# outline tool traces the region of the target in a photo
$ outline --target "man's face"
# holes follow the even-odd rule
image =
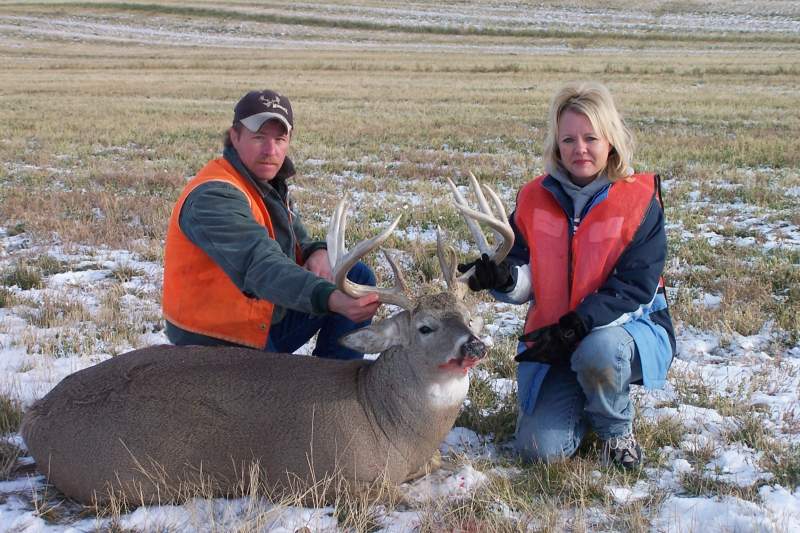
[[[285,130],[282,124],[275,120],[269,120],[263,124],[259,131],[254,133],[243,126],[239,131],[231,127],[230,134],[231,141],[244,165],[248,168],[256,179],[262,182],[268,182],[274,178],[283,164],[290,142],[290,136]]]

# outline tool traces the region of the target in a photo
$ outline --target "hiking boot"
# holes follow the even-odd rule
[[[606,466],[612,465],[617,465],[629,470],[639,468],[643,462],[643,455],[640,447],[632,433],[627,435],[618,437],[612,437],[604,442],[602,452],[602,463]]]

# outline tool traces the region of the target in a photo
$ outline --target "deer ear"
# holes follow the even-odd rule
[[[378,323],[356,330],[340,338],[339,343],[348,348],[365,353],[375,353],[382,352],[393,346],[398,346],[407,343],[409,338],[407,330],[411,314],[406,310]]]

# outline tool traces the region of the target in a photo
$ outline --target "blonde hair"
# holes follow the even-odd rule
[[[544,149],[545,170],[552,175],[559,167],[561,162],[558,144],[558,122],[564,112],[568,110],[582,114],[587,117],[596,133],[606,139],[612,147],[605,170],[610,181],[616,181],[630,174],[634,143],[632,135],[616,108],[610,92],[604,85],[594,82],[572,82],[560,88],[551,101],[548,119],[548,132],[545,140]]]

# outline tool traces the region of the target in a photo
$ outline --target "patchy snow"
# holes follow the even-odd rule
[[[741,487],[748,487],[760,481],[769,481],[775,476],[771,473],[762,471],[757,465],[763,457],[763,452],[757,452],[742,445],[735,446],[723,451],[705,466],[707,477]]]
[[[487,41],[480,44],[468,43],[455,32],[476,32],[487,31],[509,38],[551,32],[556,39],[559,31],[616,34],[706,35],[711,32],[727,35],[767,34],[776,35],[794,35],[800,32],[800,19],[795,9],[782,13],[777,9],[744,11],[726,6],[701,12],[691,11],[675,13],[629,9],[617,10],[575,7],[550,7],[542,5],[527,5],[521,10],[515,2],[493,2],[445,6],[420,4],[372,6],[364,4],[332,6],[313,3],[295,3],[284,6],[214,6],[226,18],[222,21],[199,16],[192,18],[193,8],[187,5],[185,14],[172,16],[155,13],[146,17],[123,9],[111,16],[71,15],[20,15],[4,14],[0,16],[0,40],[10,46],[19,46],[29,39],[87,42],[97,41],[136,46],[148,45],[252,49],[277,48],[338,50],[369,49],[416,51],[471,51],[484,53],[521,54],[562,53],[571,49],[564,43],[535,44],[535,39],[517,40],[513,43]],[[407,39],[402,32],[380,31],[384,28],[445,32],[446,38]],[[594,52],[607,52],[609,48],[589,46]]]
[[[775,523],[770,519],[765,511],[756,504],[729,496],[718,499],[714,498],[689,498],[673,496],[668,498],[664,504],[654,525],[656,531],[668,533],[703,533],[709,531],[719,531],[754,532],[775,531]]]
[[[644,481],[639,481],[632,487],[627,487],[611,485],[605,487],[606,490],[617,504],[628,504],[648,497],[649,495],[650,485]]]
[[[769,322],[757,334],[746,336],[731,332],[723,339],[719,334],[688,327],[678,327],[678,353],[666,388],[657,392],[634,388],[640,416],[647,421],[678,421],[685,431],[676,447],[666,446],[658,451],[666,459],[660,468],[647,467],[646,478],[629,485],[608,484],[604,491],[620,506],[648,498],[662,490],[668,497],[653,514],[653,528],[659,531],[693,531],[726,529],[741,531],[796,531],[800,487],[784,487],[775,483],[775,474],[764,469],[763,452],[729,439],[740,427],[736,417],[720,413],[714,406],[693,405],[681,387],[694,383],[713,394],[752,406],[767,431],[782,443],[800,445],[800,346],[791,346],[782,353],[771,352],[778,332]],[[0,310],[0,393],[21,400],[25,406],[48,392],[63,377],[128,349],[167,342],[158,323],[161,267],[125,250],[85,249],[65,251],[58,245],[35,244],[23,234],[9,237],[7,228],[0,229],[0,268],[25,255],[31,257],[49,255],[69,265],[69,270],[45,276],[43,288],[11,290],[24,304]],[[336,519],[330,508],[277,507],[265,501],[197,499],[182,505],[140,508],[120,517],[120,526],[142,531],[157,529],[205,531],[211,528],[233,529],[255,522],[268,524],[270,531],[335,529]],[[439,447],[449,466],[400,488],[408,501],[423,502],[444,498],[467,498],[492,476],[520,475],[499,464],[513,456],[507,448],[469,429],[455,427]],[[93,350],[54,356],[42,353],[58,332],[65,337],[80,334],[83,325],[68,323],[43,329],[30,322],[32,306],[63,298],[82,303],[90,319],[103,311],[103,292],[116,285],[122,292],[117,303],[129,311],[129,321],[145,325],[132,340],[93,345]],[[43,476],[0,481],[0,531],[91,531],[109,524],[104,518],[79,519],[67,526],[43,521],[32,504],[31,494],[44,492]],[[495,343],[502,338],[512,343],[524,323],[524,307],[482,300],[476,312],[485,321],[484,334]],[[683,497],[685,478],[692,475],[733,486],[757,489],[759,501],[751,502],[731,497]],[[407,531],[419,526],[423,518],[417,509],[394,509],[376,517],[383,531]],[[516,388],[515,380],[493,377],[480,367],[472,371],[488,382],[499,398],[508,397]],[[719,295],[699,292],[696,303],[712,307],[721,303]],[[435,242],[435,233],[411,229],[405,238]],[[593,523],[604,524],[609,519],[601,509],[589,508]],[[113,274],[123,267],[131,274],[124,281]],[[497,512],[514,518],[514,512],[498,504]],[[478,470],[475,462],[489,464],[488,469]],[[299,350],[309,354],[313,342]],[[744,401],[742,394],[755,386]],[[20,464],[31,463],[24,456]]]
[[[441,468],[407,487],[404,491],[404,495],[409,499],[416,502],[423,502],[446,498],[462,498],[468,496],[488,480],[487,476],[467,463],[454,473]]]
[[[759,490],[759,494],[769,515],[776,525],[776,529],[790,533],[800,533],[800,487],[797,487],[793,492],[782,487],[778,486],[762,486]]]
[[[732,439],[741,428],[740,414],[754,417],[768,435],[782,445],[800,445],[800,345],[779,349],[785,334],[768,323],[755,335],[699,330],[678,323],[678,353],[665,390],[649,392],[634,386],[639,415],[647,422],[681,424],[681,436],[673,445],[657,449],[661,460],[646,467],[644,480],[604,486],[604,492],[619,506],[664,494],[666,499],[651,510],[651,529],[658,532],[773,531],[800,533],[800,486],[781,486],[775,473],[766,470],[765,452]],[[702,35],[714,32],[795,36],[800,32],[800,3],[781,2],[765,13],[744,2],[710,2],[706,12],[674,13],[575,7],[564,9],[507,2],[459,3],[457,10],[419,3],[392,6],[344,4],[322,7],[309,1],[280,7],[286,15],[375,24],[376,30],[288,24],[234,17],[236,12],[269,16],[276,7],[235,5],[227,21],[177,16],[8,15],[0,13],[0,44],[16,48],[31,40],[65,42],[101,41],[136,46],[158,45],[228,49],[276,49],[442,51],[501,54],[564,54],[572,49],[566,43],[537,44],[536,39],[495,38],[469,43],[458,36],[439,34],[409,41],[403,33],[379,31],[378,25],[519,31],[549,30]],[[67,264],[67,270],[46,276],[40,289],[6,288],[19,303],[0,309],[0,393],[29,405],[70,374],[128,350],[166,342],[160,316],[161,265],[124,250],[82,248],[66,250],[57,242],[38,244],[28,234],[0,226],[0,267],[5,268],[24,258],[50,256]],[[800,248],[800,231],[794,206],[772,210],[733,199],[745,194],[748,181],[789,172],[796,185],[796,169],[753,168],[731,169],[731,175],[694,184],[681,207],[701,221],[688,228],[677,217],[667,225],[670,236],[685,241],[703,239],[713,247],[737,246],[741,252],[796,253]],[[246,529],[257,523],[262,531],[336,531],[338,522],[331,507],[279,506],[261,499],[194,499],[184,504],[142,507],[122,515],[114,528],[142,531],[212,531]],[[520,475],[518,468],[503,466],[513,455],[506,446],[466,428],[454,427],[440,446],[447,467],[399,488],[404,498],[411,502],[468,498],[492,477]],[[34,474],[0,482],[0,532],[74,532],[113,529],[109,518],[79,518],[76,510],[63,524],[43,519],[33,502],[46,491],[45,477]],[[405,163],[366,156],[325,177],[351,190],[354,203],[385,206],[387,212],[439,206],[448,199],[423,200],[406,183],[394,184],[396,191],[360,192],[376,179],[365,169],[374,164],[395,168]],[[512,342],[523,326],[525,307],[481,300],[476,311],[485,321],[486,343]],[[421,510],[376,510],[376,521],[383,533],[418,530],[424,521]],[[61,154],[62,168],[7,161],[1,167],[13,179],[44,173],[66,183],[74,156]],[[687,497],[687,480],[695,477],[751,491],[754,501],[728,496]],[[44,321],[38,311],[48,302],[74,302],[86,310],[83,318]],[[395,232],[407,242],[428,245],[436,242],[436,228],[411,220]],[[97,334],[110,304],[117,305],[131,327],[123,336]],[[498,139],[486,139],[465,151],[445,144],[439,151],[466,161],[485,156],[481,148],[503,151]],[[721,294],[691,288],[691,302],[709,311],[732,305]],[[511,397],[517,386],[513,379],[497,378],[480,368],[471,371],[487,381],[498,398]],[[95,154],[150,157],[153,150],[133,144],[94,147]],[[609,529],[609,518],[604,508],[589,507],[582,518],[588,529]],[[708,273],[708,267],[673,260],[667,267],[675,272]],[[513,521],[521,518],[505,502],[493,502],[489,509]],[[307,158],[303,163],[312,176],[321,175],[328,160]],[[685,184],[680,178],[662,182],[668,194]],[[419,162],[429,172],[453,172],[434,163]],[[784,188],[786,198],[800,198],[800,186]],[[499,193],[508,202],[516,191],[500,184]],[[581,53],[600,54],[609,49],[589,46]],[[471,250],[469,242],[452,242],[462,253]],[[19,434],[6,438],[25,450]],[[401,252],[400,263],[407,267],[413,258]],[[111,303],[106,296],[112,286],[119,296]],[[527,170],[517,165],[509,174],[519,176]],[[313,349],[313,340],[297,352],[307,354]],[[131,271],[130,279],[119,279],[119,270]],[[732,54],[737,52],[721,49],[701,53]],[[22,457],[17,464],[31,466],[31,457]],[[99,220],[107,215],[98,208],[92,215]],[[658,45],[661,51],[672,46],[667,39]],[[722,410],[715,400],[737,407]],[[389,270],[384,260],[378,258],[379,268]],[[385,228],[386,220],[368,222]],[[668,286],[671,299],[678,290]],[[638,54],[654,53],[645,47]]]

